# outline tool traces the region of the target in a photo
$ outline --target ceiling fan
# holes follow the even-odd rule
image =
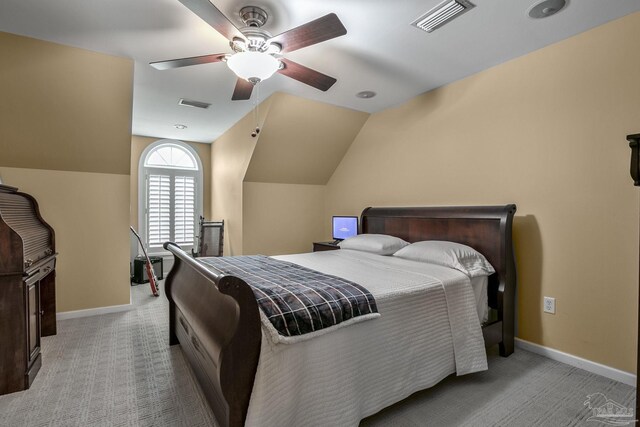
[[[246,26],[239,29],[218,9],[208,0],[178,0],[184,5],[229,40],[230,47],[235,52],[231,54],[222,53],[154,62],[149,63],[156,69],[161,70],[218,62],[225,62],[238,78],[231,100],[246,100],[250,98],[254,86],[277,72],[323,91],[327,90],[335,83],[336,79],[309,68],[283,57],[282,54],[293,51],[344,35],[348,32],[334,12],[287,31],[273,37],[261,27],[266,23],[268,16],[264,10],[255,6],[245,6],[240,11],[240,17]]]

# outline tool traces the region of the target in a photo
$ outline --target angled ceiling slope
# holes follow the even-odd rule
[[[326,184],[370,114],[305,99],[282,93],[276,93],[270,97],[270,107],[266,116],[245,176],[244,182],[253,182],[305,184],[322,185]]]
[[[417,95],[538,49],[612,20],[640,10],[640,0],[572,0],[564,10],[546,19],[531,19],[526,12],[537,0],[472,0],[476,7],[428,35],[409,24],[443,0],[372,1],[368,0],[263,0],[257,1],[211,0],[235,25],[242,26],[238,12],[243,5],[259,5],[271,15],[264,29],[273,35],[334,12],[347,28],[347,35],[290,53],[289,59],[339,79],[328,92],[322,92],[281,75],[267,79],[260,89],[260,100],[276,92],[285,92],[301,97],[370,113],[398,105]],[[135,64],[133,115],[133,134],[211,143],[252,110],[252,101],[230,102],[236,78],[227,67],[209,64],[161,72],[149,66],[149,62],[176,57],[193,56],[229,51],[228,40],[176,0],[0,0],[0,30],[133,59]],[[183,107],[177,104],[180,97],[210,103],[211,107],[205,110]],[[354,95],[363,90],[377,91],[376,98],[360,99]],[[187,128],[179,131],[173,124],[185,124]]]

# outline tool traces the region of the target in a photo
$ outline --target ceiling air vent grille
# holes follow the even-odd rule
[[[411,25],[430,33],[476,6],[467,0],[445,0],[413,22]]]
[[[180,99],[178,103],[179,105],[184,106],[206,109],[212,105],[209,103],[203,102],[184,99]]]

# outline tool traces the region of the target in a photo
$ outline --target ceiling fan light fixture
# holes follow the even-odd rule
[[[237,53],[229,57],[226,62],[228,66],[237,76],[254,84],[269,78],[280,68],[280,61],[268,54],[260,52],[247,51]]]

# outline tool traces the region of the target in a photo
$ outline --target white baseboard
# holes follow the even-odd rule
[[[634,387],[636,386],[636,375],[629,372],[624,371],[595,362],[557,350],[517,338],[515,338],[515,346],[522,349],[548,358],[557,361],[585,370]]]
[[[128,311],[133,309],[136,307],[131,303],[127,304],[112,306],[102,307],[89,309],[61,312],[57,313],[56,318],[58,321],[62,320],[92,316],[106,314]]]

